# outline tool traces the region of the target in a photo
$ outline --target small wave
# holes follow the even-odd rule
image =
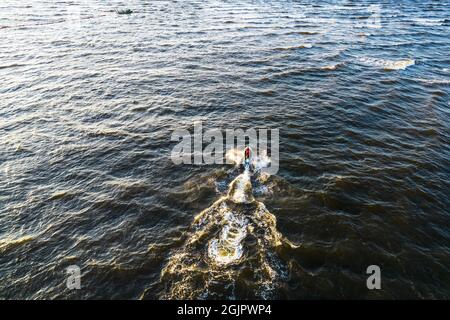
[[[450,79],[439,79],[435,78],[437,79],[419,79],[417,80],[426,84],[450,84]]]
[[[4,69],[18,67],[25,66],[25,64],[18,64],[14,63],[16,64],[4,65],[0,65],[0,69]]]
[[[337,63],[335,64],[326,65],[319,68],[322,70],[331,71],[332,71],[337,69],[343,66],[343,63]]]
[[[304,43],[306,44],[295,45],[297,46],[278,47],[274,48],[274,50],[281,51],[287,51],[301,49],[312,48],[313,45],[309,43]]]
[[[317,31],[316,31],[299,31],[298,34],[305,35],[316,35],[321,33]]]
[[[282,33],[282,35],[317,35],[321,33],[317,31],[288,31],[290,32]]]
[[[15,239],[13,238],[0,239],[0,253],[3,253],[7,251],[34,240],[34,237],[30,236],[24,236]]]
[[[69,190],[60,190],[62,191],[57,191],[50,196],[49,200],[57,200],[66,198],[70,198],[74,196],[75,196],[75,194]]]
[[[128,15],[134,13],[134,11],[128,8],[123,8],[119,9],[116,9],[115,12],[120,15]]]
[[[250,174],[247,169],[243,174],[239,175],[231,184],[228,196],[229,199],[236,203],[249,203],[254,201],[252,193],[252,187],[250,179]]]
[[[257,91],[257,93],[265,96],[273,96],[277,93],[276,92],[275,90],[267,89],[265,90],[261,90]]]
[[[132,135],[128,132],[124,130],[112,128],[89,128],[87,131],[87,135],[93,137],[124,137]]]
[[[371,66],[381,68],[385,70],[404,70],[408,67],[416,64],[414,59],[396,60],[387,60],[368,57],[362,57],[358,59],[358,62],[362,64],[367,66]]]
[[[422,18],[415,18],[412,24],[414,25],[425,26],[441,26],[445,24],[445,19],[440,19]]]

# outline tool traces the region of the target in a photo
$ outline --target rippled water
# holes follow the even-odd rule
[[[0,225],[0,298],[147,298],[450,298],[450,197],[449,98],[450,84],[450,4],[446,1],[196,1],[31,1],[5,0],[0,3]],[[205,128],[280,128],[280,171],[275,176],[244,176],[231,165],[174,165],[170,159],[172,130],[191,127],[200,119]],[[382,267],[382,290],[366,290],[366,267],[373,264]],[[72,264],[82,267],[82,290],[66,289],[66,268]],[[121,7],[134,10],[129,16],[115,13]]]

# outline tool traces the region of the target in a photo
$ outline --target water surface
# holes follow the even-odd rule
[[[161,1],[40,1],[3,0],[0,9],[0,298],[38,299],[111,298],[137,299],[186,298],[301,298],[450,298],[449,168],[450,10],[448,1]],[[206,128],[280,128],[280,170],[276,176],[250,178],[251,189],[245,187],[247,178],[231,165],[175,166],[170,159],[172,131],[179,128],[193,129],[194,121],[201,121]],[[82,267],[82,290],[67,290],[65,269],[72,264]],[[382,290],[366,289],[366,268],[374,263],[382,269]],[[131,15],[117,15],[117,8],[132,8]],[[242,193],[236,202],[235,190]]]

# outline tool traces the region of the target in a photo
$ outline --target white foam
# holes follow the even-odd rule
[[[274,249],[282,244],[282,236],[276,229],[276,217],[268,211],[263,203],[255,200],[253,195],[250,171],[247,167],[244,172],[234,179],[230,184],[227,196],[222,197],[195,217],[191,232],[185,244],[171,255],[169,261],[162,271],[162,279],[169,279],[169,288],[164,298],[179,299],[196,299],[200,297],[207,298],[209,289],[215,290],[215,285],[225,280],[232,290],[227,290],[233,298],[233,288],[236,277],[239,273],[232,265],[245,264],[246,258],[251,256],[252,262],[251,266],[255,276],[252,286],[259,297],[268,299],[272,297],[272,292],[284,278],[285,266],[276,256]],[[261,168],[270,163],[270,159],[266,155],[251,159],[252,167]],[[238,163],[243,160],[243,152],[234,150],[229,153]],[[251,234],[256,243],[252,240],[252,250],[246,253],[245,239]],[[256,176],[262,185],[270,176],[264,173]],[[208,265],[206,274],[204,263]],[[227,291],[226,284],[223,290]]]
[[[268,167],[270,165],[271,161],[270,157],[268,157],[266,152],[262,152],[261,155],[255,156],[254,155],[251,159],[251,162],[255,171],[259,171],[264,168]]]
[[[410,66],[414,65],[416,60],[412,59],[396,60],[386,60],[377,58],[365,57],[361,57],[357,60],[362,64],[367,66],[371,66],[381,68],[387,70],[403,70]]]
[[[226,151],[226,157],[227,163],[238,165],[242,164],[244,160],[244,156],[243,151],[235,148],[234,149],[230,149]]]
[[[247,236],[247,226],[248,222],[246,218],[240,215],[235,214],[231,211],[223,203],[220,210],[224,210],[223,221],[224,224],[220,233],[219,237],[211,240],[208,247],[208,256],[216,263],[220,265],[227,265],[237,261],[243,256],[243,247],[242,240]]]
[[[248,203],[253,201],[252,188],[250,177],[250,173],[248,168],[231,183],[228,195],[229,199],[236,203]]]
[[[414,18],[414,23],[418,25],[427,26],[440,26],[444,24],[444,20],[442,19],[421,18],[420,18],[416,18],[415,20]]]

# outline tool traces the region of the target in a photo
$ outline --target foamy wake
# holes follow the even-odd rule
[[[264,299],[273,297],[273,293],[279,284],[286,276],[286,268],[276,254],[278,247],[288,242],[283,240],[282,236],[276,229],[276,217],[268,211],[263,203],[256,201],[253,195],[251,173],[246,170],[230,183],[227,195],[222,197],[209,207],[196,216],[188,234],[185,244],[171,256],[161,275],[161,280],[166,288],[162,298],[175,299],[230,298],[236,298],[236,290],[241,290],[243,286],[250,286],[243,292],[252,292],[251,296]],[[255,165],[262,166],[268,159],[255,159]]]
[[[252,187],[250,177],[250,173],[247,168],[243,173],[236,178],[230,185],[228,194],[228,198],[235,203],[250,203],[254,201],[252,191]]]
[[[246,237],[247,233],[248,220],[243,216],[237,215],[230,211],[228,207],[222,203],[222,208],[220,208],[223,212],[223,226],[219,236],[210,241],[208,247],[208,255],[211,260],[220,265],[226,265],[238,261],[242,257],[243,251],[243,247],[242,240]]]
[[[377,58],[365,57],[361,57],[356,60],[360,63],[367,66],[370,66],[384,69],[385,70],[403,70],[410,66],[414,65],[416,60],[412,59],[396,60],[386,60]]]

